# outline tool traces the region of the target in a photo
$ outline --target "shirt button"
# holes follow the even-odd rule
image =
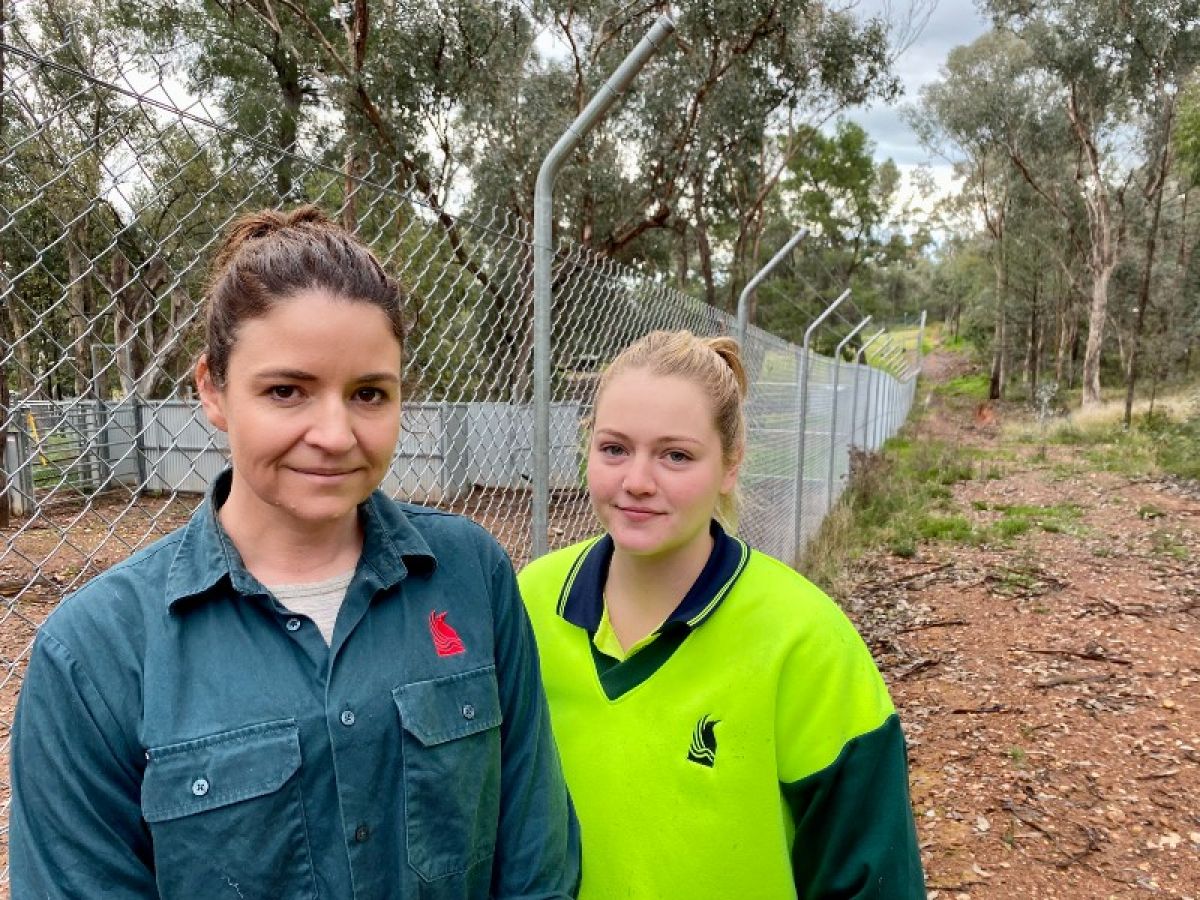
[[[195,797],[203,797],[208,793],[210,786],[208,781],[204,778],[196,778],[191,785],[191,791]]]
[[[464,719],[471,720],[475,717],[476,711],[472,704],[464,704],[461,711]]]
[[[343,725],[349,727],[355,725],[356,717],[354,712],[350,710],[344,710],[340,715],[340,720]]]
[[[301,620],[298,618],[290,618],[286,623],[286,629],[289,631],[294,632],[300,629],[301,625]]]
[[[369,839],[370,833],[370,829],[365,824],[361,824],[357,828],[354,834],[354,838],[357,843],[364,843]]]

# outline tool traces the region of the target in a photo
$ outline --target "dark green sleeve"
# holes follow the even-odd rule
[[[497,674],[503,713],[501,729],[502,765],[499,827],[493,873],[492,897],[496,900],[564,900],[578,896],[581,852],[579,826],[566,787],[554,739],[541,679],[535,641],[508,557],[494,568],[492,584],[495,609]]]
[[[849,740],[835,761],[826,768],[800,780],[782,785],[783,794],[794,817],[796,831],[792,862],[799,900],[866,900],[923,900],[926,896],[908,788],[906,749],[898,718],[894,713],[878,728]]]
[[[150,836],[144,824],[140,804],[140,749],[110,703],[118,693],[111,684],[96,683],[70,651],[43,628],[37,638],[18,702],[11,743],[12,791],[10,843],[10,883],[12,900],[62,900],[102,896],[108,900],[145,900],[159,897],[154,876]],[[98,656],[110,648],[96,646]]]

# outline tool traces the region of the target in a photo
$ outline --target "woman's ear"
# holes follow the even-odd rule
[[[221,391],[216,385],[207,358],[207,354],[202,354],[196,364],[194,371],[194,378],[202,406],[211,424],[221,431],[227,431],[227,421],[223,408],[224,397]]]
[[[744,456],[744,448],[738,450],[736,456],[726,468],[723,476],[720,491],[721,495],[727,495],[733,492],[736,487],[741,466]]]

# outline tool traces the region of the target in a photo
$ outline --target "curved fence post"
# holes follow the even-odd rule
[[[885,336],[887,329],[881,328],[858,349],[855,359],[855,386],[852,403],[850,438],[850,443],[854,443],[857,426],[857,417],[859,385],[864,374],[863,369],[866,350],[872,345]],[[867,406],[864,406],[863,427],[863,437],[865,445],[866,415]],[[870,386],[870,367],[867,365],[868,393]],[[869,394],[864,396],[864,400],[869,404]]]
[[[635,77],[676,28],[670,14],[663,14],[557,141],[543,162],[536,180],[534,206],[534,385],[533,389],[534,419],[531,554],[536,558],[548,551],[549,516],[552,288],[552,272],[554,255],[553,232],[553,186],[558,173],[576,147],[622,96]]]
[[[739,295],[736,314],[737,332],[736,336],[740,347],[745,348],[746,336],[749,323],[749,299],[755,290],[767,276],[799,243],[807,234],[807,229],[802,228],[793,235],[789,240],[750,280]]]
[[[832,508],[834,497],[835,458],[839,400],[838,395],[840,384],[840,365],[843,350],[850,340],[856,336],[871,320],[872,316],[868,315],[855,326],[836,347],[834,354],[833,403],[832,405],[830,430],[831,436],[831,448],[828,471],[827,511]],[[848,438],[847,443],[847,456],[850,443]],[[853,423],[853,412],[851,418]]]
[[[846,288],[808,327],[804,335],[801,352],[799,378],[799,434],[796,493],[795,498],[795,524],[794,531],[797,556],[803,551],[802,534],[804,481],[808,404],[808,376],[811,338],[816,329],[850,296],[851,291]]]

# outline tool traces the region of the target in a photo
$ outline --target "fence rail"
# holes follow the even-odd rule
[[[246,134],[199,101],[176,105],[160,64],[107,45],[78,53],[88,30],[54,29],[10,13],[0,43],[0,400],[0,487],[0,840],[7,833],[8,728],[35,629],[65,594],[106,567],[181,524],[225,461],[223,436],[208,424],[190,392],[189,367],[196,353],[204,269],[225,226],[243,212],[305,200],[323,206],[370,244],[410,293],[412,328],[406,352],[407,399],[402,434],[384,489],[395,496],[444,506],[474,518],[498,535],[518,565],[529,557],[533,419],[531,370],[532,248],[528,223],[499,210],[433,208],[400,165],[344,143],[327,156],[316,137],[280,150],[265,133]],[[905,420],[915,386],[879,369],[821,358],[751,326],[742,347],[752,376],[741,534],[756,548],[793,561],[845,484],[850,446],[875,448]],[[734,317],[564,241],[554,259],[550,546],[577,541],[597,528],[581,482],[583,430],[599,370],[626,343],[654,328],[688,328],[700,334],[737,333]],[[7,855],[0,859],[0,895],[7,880]]]

